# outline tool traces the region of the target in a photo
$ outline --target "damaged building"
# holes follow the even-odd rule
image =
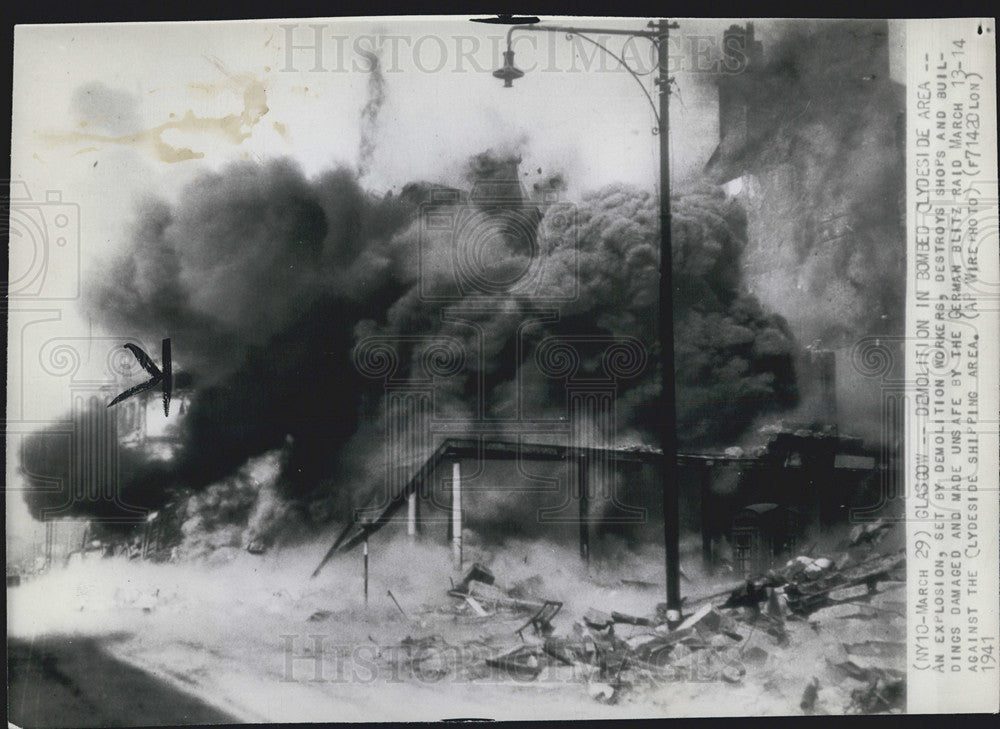
[[[795,351],[795,369],[803,403],[786,414],[801,424],[780,424],[758,434],[755,448],[689,448],[678,455],[682,533],[701,536],[703,561],[710,567],[726,562],[744,575],[767,568],[776,554],[789,551],[809,528],[874,517],[899,479],[900,435],[883,430],[899,420],[901,404],[879,378],[860,370],[852,358],[859,333],[880,337],[875,344],[899,355],[902,293],[883,283],[903,281],[903,232],[904,90],[894,63],[888,22],[874,21],[843,27],[830,23],[816,32],[789,35],[765,51],[752,23],[731,26],[722,37],[731,70],[718,78],[719,143],[703,171],[747,212],[747,244],[739,264],[750,293],[787,320],[797,340],[812,343]],[[605,534],[636,544],[662,541],[659,453],[647,448],[575,447],[573,437],[556,439],[561,445],[481,435],[444,439],[429,458],[412,458],[360,512],[360,521],[341,534],[340,548],[349,548],[383,526],[453,542],[466,527],[486,538],[515,534],[579,543],[582,558],[598,557]],[[890,365],[890,375],[898,375],[902,364]]]
[[[810,344],[812,365],[819,353],[832,360],[814,369],[821,379],[827,366],[838,369],[836,399],[842,410],[833,412],[828,387],[815,379],[804,397],[810,417],[841,425],[871,441],[885,440],[884,460],[900,456],[900,435],[888,429],[887,417],[901,423],[901,405],[886,400],[887,384],[902,377],[905,277],[905,76],[898,27],[883,20],[846,23],[834,22],[787,34],[766,48],[752,22],[726,29],[722,46],[728,50],[727,66],[737,70],[717,78],[719,143],[704,168],[706,178],[721,186],[747,213],[747,245],[740,266],[748,288],[766,307],[787,320],[798,341]],[[888,370],[875,376],[852,360],[855,348],[869,342],[887,361]]]
[[[456,567],[462,567],[462,540],[470,529],[478,543],[500,543],[511,537],[542,538],[566,546],[578,544],[581,560],[609,558],[615,542],[636,546],[661,543],[663,510],[661,476],[662,451],[649,447],[603,448],[500,440],[482,436],[445,439],[398,490],[381,489],[339,536],[329,555],[359,546],[377,531],[450,543]],[[862,512],[875,504],[884,473],[876,453],[865,448],[860,438],[838,436],[834,427],[778,426],[770,427],[769,440],[749,455],[735,448],[726,453],[678,453],[680,488],[680,521],[682,536],[700,536],[703,565],[710,570],[724,565],[746,576],[764,571],[792,549],[810,525],[847,523],[851,511]]]

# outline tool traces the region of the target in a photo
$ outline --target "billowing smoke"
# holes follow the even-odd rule
[[[185,538],[194,546],[210,531],[229,541],[268,537],[267,521],[292,524],[311,512],[304,507],[292,513],[272,497],[316,507],[311,513],[340,519],[377,478],[384,433],[382,383],[360,377],[351,350],[367,334],[452,336],[464,345],[464,369],[443,384],[436,406],[459,422],[479,417],[511,417],[519,400],[526,416],[550,417],[565,407],[565,384],[538,371],[535,354],[540,341],[551,335],[628,336],[643,342],[650,358],[645,369],[618,383],[617,430],[654,444],[659,375],[657,332],[658,206],[654,195],[632,187],[613,186],[583,196],[572,215],[563,207],[516,195],[484,200],[476,194],[485,181],[494,192],[517,178],[517,159],[484,154],[470,161],[471,191],[458,191],[454,210],[476,215],[489,231],[480,263],[494,280],[503,281],[538,257],[548,285],[536,289],[464,291],[454,278],[453,247],[472,244],[457,230],[422,240],[421,204],[432,198],[429,184],[411,184],[398,196],[375,197],[360,187],[355,173],[340,169],[309,179],[288,161],[235,165],[190,183],[175,204],[152,200],[140,210],[130,243],[103,280],[91,281],[91,309],[107,328],[153,338],[172,337],[175,360],[194,373],[197,387],[182,426],[182,446],[175,460],[155,464],[155,479],[142,468],[124,468],[125,492],[143,495],[126,501],[157,508],[177,493],[191,494]],[[740,206],[708,188],[673,199],[679,437],[686,445],[728,443],[761,412],[789,407],[797,396],[792,362],[794,341],[782,319],[768,315],[742,285],[739,263],[746,240],[746,220]],[[24,469],[37,487],[52,470],[49,451],[38,434],[25,450]],[[576,291],[559,305],[559,319],[522,327],[554,293]],[[601,365],[599,346],[579,343],[580,375],[596,373]],[[399,378],[415,376],[423,351],[416,343],[404,354]],[[227,533],[216,523],[222,506],[243,529]],[[40,488],[27,495],[35,511],[54,496]],[[77,507],[80,513],[107,513],[112,507],[88,502]],[[513,232],[508,223],[512,214],[522,223]]]
[[[284,467],[282,451],[276,450],[252,458],[233,473],[188,498],[181,514],[181,540],[178,546],[184,557],[205,556],[220,548],[263,550],[294,538],[302,529],[302,517],[292,503],[283,497],[278,488]]]

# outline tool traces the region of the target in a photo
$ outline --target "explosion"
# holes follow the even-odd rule
[[[494,419],[511,415],[519,381],[532,416],[551,417],[563,406],[564,386],[535,367],[535,349],[548,335],[628,335],[646,344],[651,366],[619,385],[618,427],[653,443],[659,385],[657,329],[658,214],[655,196],[633,187],[613,186],[583,196],[572,219],[554,222],[555,210],[526,196],[484,203],[463,190],[454,205],[500,223],[513,209],[532,238],[501,237],[484,265],[493,273],[521,265],[525,256],[538,255],[552,287],[531,291],[470,292],[464,298],[451,277],[434,275],[418,282],[414,258],[422,253],[441,266],[461,240],[421,241],[420,206],[433,193],[429,185],[409,185],[401,196],[379,198],[361,189],[356,174],[342,168],[309,180],[287,160],[260,165],[240,163],[188,185],[175,205],[155,200],[140,210],[130,245],[102,279],[89,286],[91,310],[109,328],[172,338],[175,354],[199,383],[182,427],[180,453],[173,461],[150,464],[122,461],[123,500],[156,509],[177,493],[201,493],[193,503],[208,510],[222,497],[246,502],[235,521],[246,522],[261,489],[243,474],[247,461],[285,446],[282,464],[267,487],[299,504],[327,499],[341,518],[382,468],[382,386],[360,376],[352,361],[352,348],[367,334],[451,336],[464,344],[465,366],[441,394],[440,407],[457,419],[474,420],[480,382],[485,383],[484,414]],[[674,198],[678,408],[680,437],[683,445],[727,443],[760,412],[794,405],[793,339],[782,319],[771,316],[742,287],[738,265],[746,240],[746,221],[739,207],[715,190],[700,190]],[[24,469],[31,483],[69,472],[66,460],[41,432],[24,449]],[[483,154],[469,162],[474,182],[515,182],[518,159]],[[518,358],[517,333],[545,297],[561,287],[578,292],[560,308],[560,319],[529,328]],[[27,493],[36,514],[61,495],[37,488]],[[115,504],[88,501],[76,507],[83,515],[111,515]],[[600,363],[584,342],[580,347],[582,375],[595,371]],[[419,345],[411,345],[400,375],[407,378],[422,355]],[[448,315],[477,303],[465,316],[475,327]],[[482,351],[474,338],[483,332]]]

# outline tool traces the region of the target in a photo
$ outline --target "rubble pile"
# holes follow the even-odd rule
[[[798,684],[795,700],[803,713],[862,713],[899,712],[905,707],[905,584],[901,580],[905,554],[882,540],[894,525],[881,521],[855,528],[840,552],[825,557],[797,556],[778,569],[749,580],[737,587],[684,605],[687,616],[679,625],[667,625],[665,603],[648,615],[590,609],[580,616],[566,616],[562,602],[545,596],[542,579],[534,578],[505,589],[486,566],[474,563],[461,582],[446,591],[454,599],[450,608],[439,609],[455,621],[480,630],[476,637],[448,642],[439,632],[425,637],[407,636],[398,646],[380,652],[379,658],[424,680],[458,679],[510,682],[542,688],[577,684],[596,701],[613,705],[630,692],[655,691],[670,682],[722,682],[736,686],[754,678],[767,690],[790,680]],[[819,646],[821,653],[809,658],[818,675],[780,675],[785,658],[803,657],[806,644]],[[562,616],[567,626],[560,632],[554,624]]]

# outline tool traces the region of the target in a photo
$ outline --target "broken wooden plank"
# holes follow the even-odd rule
[[[631,625],[648,627],[654,624],[651,619],[642,617],[634,616],[615,611],[611,611],[611,620],[616,623],[622,623]]]
[[[489,614],[475,598],[466,594],[464,598],[467,603],[479,617],[487,617]]]

